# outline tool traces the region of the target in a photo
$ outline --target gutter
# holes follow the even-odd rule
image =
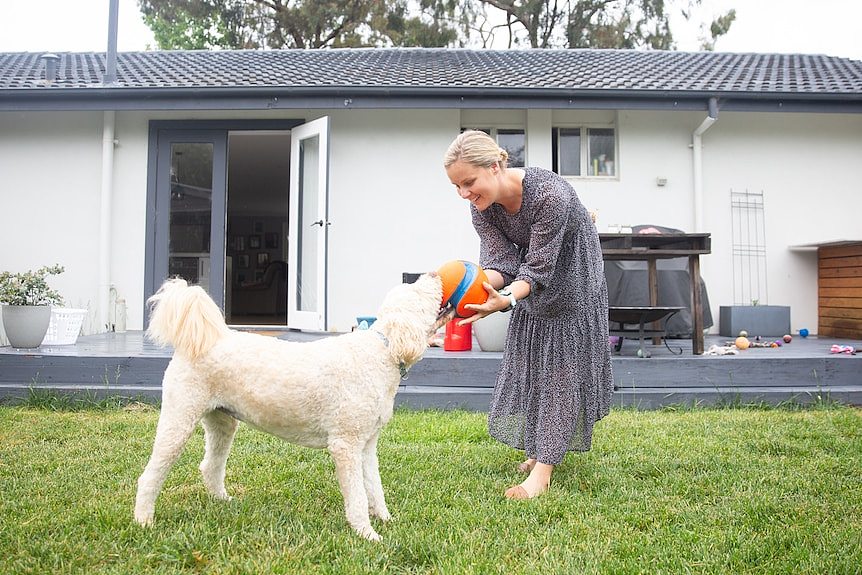
[[[711,97],[708,102],[708,115],[695,130],[692,135],[692,155],[693,191],[694,233],[703,232],[703,176],[702,171],[703,167],[702,156],[702,135],[718,120],[718,109],[717,98]]]
[[[52,89],[30,86],[0,89],[0,95],[25,94],[29,97],[113,99],[125,99],[166,98],[175,99],[190,98],[225,99],[242,97],[259,98],[302,96],[327,97],[376,97],[397,98],[430,97],[501,98],[511,97],[591,99],[663,100],[690,101],[717,96],[723,99],[736,99],[750,101],[805,101],[862,102],[862,93],[765,92],[724,91],[569,88],[550,88],[495,86],[413,86],[383,85],[372,86],[350,85],[312,85],[294,86],[284,85],[236,86],[201,85],[197,86],[125,86],[117,84],[108,85],[106,72],[105,82],[101,84],[56,86]]]
[[[441,88],[414,87],[406,88],[376,87],[191,87],[130,88],[115,84],[89,87],[52,87],[0,89],[0,111],[77,111],[130,110],[139,111],[172,110],[241,110],[260,111],[310,109],[468,109],[489,108],[512,109],[574,109],[685,111],[702,111],[708,98],[720,98],[724,111],[770,113],[829,113],[862,114],[862,94],[790,94],[786,93],[754,94],[735,92],[698,92],[543,89],[453,87]]]

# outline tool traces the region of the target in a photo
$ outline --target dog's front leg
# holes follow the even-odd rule
[[[363,471],[364,485],[368,500],[370,513],[385,522],[391,519],[391,515],[388,511],[385,501],[384,493],[380,476],[377,452],[378,432],[373,435],[366,444],[363,453]]]
[[[378,541],[382,539],[371,526],[368,510],[368,500],[363,483],[362,458],[362,445],[352,440],[334,439],[329,442],[328,449],[334,460],[337,477],[344,500],[347,519],[352,528],[365,538],[372,541]]]

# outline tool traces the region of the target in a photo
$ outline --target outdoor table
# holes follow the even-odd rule
[[[647,261],[650,307],[658,308],[658,277],[656,267],[656,260],[688,256],[691,300],[692,332],[692,353],[698,355],[704,353],[703,314],[703,306],[700,287],[699,255],[711,253],[710,233],[663,234],[605,233],[600,233],[599,236],[604,260]],[[658,330],[658,326],[654,326],[653,330]]]

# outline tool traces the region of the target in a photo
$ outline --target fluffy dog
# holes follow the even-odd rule
[[[205,455],[200,467],[206,487],[217,499],[230,499],[224,487],[226,461],[239,420],[290,442],[314,448],[327,448],[333,459],[349,525],[364,538],[376,541],[382,539],[370,524],[370,514],[384,521],[390,520],[378,469],[377,444],[379,433],[392,416],[396,389],[409,368],[423,357],[431,333],[451,315],[440,310],[442,289],[440,277],[430,272],[412,284],[400,284],[387,294],[372,328],[304,343],[290,342],[229,329],[218,307],[203,289],[179,279],[167,280],[149,302],[153,307],[148,335],[160,345],[173,345],[175,352],[163,378],[162,405],[151,458],[139,479],[134,514],[137,523],[150,526],[154,519],[155,501],[167,475],[199,420],[205,432]]]

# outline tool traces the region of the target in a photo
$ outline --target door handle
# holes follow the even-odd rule
[[[324,222],[324,220],[317,220],[319,221],[312,222],[309,227],[312,227],[316,225],[323,227],[324,225],[328,226],[332,223],[328,221]]]

